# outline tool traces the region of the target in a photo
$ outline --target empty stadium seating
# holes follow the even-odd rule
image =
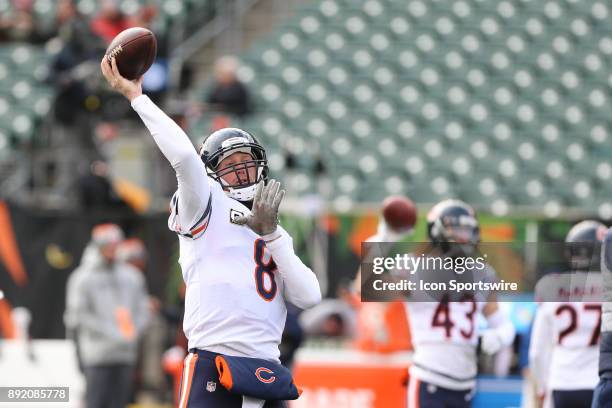
[[[285,174],[291,193],[304,194],[315,189],[312,166],[317,156],[323,157],[333,183],[332,198],[342,203],[357,201],[376,202],[389,193],[408,193],[417,203],[430,204],[444,197],[459,197],[481,208],[504,214],[510,205],[535,206],[553,213],[563,207],[579,207],[594,211],[603,210],[610,197],[610,131],[612,32],[607,22],[612,10],[604,1],[474,0],[436,1],[414,0],[322,0],[303,8],[296,16],[240,57],[244,64],[239,75],[253,92],[259,112],[240,124],[262,138],[274,157],[287,150],[304,157],[297,161],[298,168],[286,173],[282,160],[274,160],[275,175]]]
[[[34,141],[37,127],[51,109],[55,91],[52,86],[46,83],[49,71],[49,66],[53,52],[51,47],[46,52],[44,47],[30,44],[9,42],[0,45],[0,159],[9,156],[14,149]],[[165,35],[171,24],[179,24],[185,28],[187,33],[198,28],[214,14],[213,2],[206,0],[191,0],[187,1],[171,0],[146,1],[142,0],[126,0],[117,3],[121,10],[128,15],[133,15],[141,5],[150,4],[158,6],[159,13],[153,24],[153,28],[159,36]],[[37,29],[47,33],[55,32],[57,2],[52,0],[33,0],[32,10]],[[94,16],[100,6],[100,2],[93,0],[75,0],[79,11],[87,16]],[[0,0],[0,14],[10,17],[15,10],[14,2],[7,0]]]
[[[36,127],[51,109],[53,96],[53,89],[44,82],[47,78],[49,57],[41,47],[20,43],[12,43],[0,45],[0,157],[10,155],[11,149],[31,142],[35,135]]]

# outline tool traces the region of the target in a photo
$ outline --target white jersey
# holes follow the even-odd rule
[[[477,359],[476,351],[479,333],[477,322],[478,318],[486,304],[488,293],[482,292],[476,293],[474,297],[466,297],[450,301],[433,302],[429,301],[423,301],[425,295],[421,292],[415,292],[406,304],[410,325],[410,330],[415,351],[413,358],[413,363],[410,369],[410,374],[420,380],[445,388],[459,390],[465,390],[476,387]],[[480,277],[474,280],[491,281],[496,273],[489,265],[485,270],[479,273]]]
[[[550,390],[568,390],[593,389],[598,381],[599,338],[601,321],[601,308],[602,282],[600,273],[591,273],[580,272],[569,274],[550,274],[541,279],[536,286],[536,299],[546,299],[539,304],[534,322],[530,347],[530,360],[539,385]],[[553,292],[559,295],[560,299],[566,301],[552,302],[550,296]],[[573,297],[581,301],[571,301]]]
[[[463,302],[410,302],[406,303],[408,311],[412,341],[415,351],[410,373],[423,381],[446,388],[463,390],[474,387],[477,372],[476,357],[476,348],[478,341],[477,316],[481,313],[485,303],[477,302],[472,299],[467,299]]]
[[[144,95],[132,100],[132,106],[140,116],[158,145],[177,173],[178,189],[171,201],[168,227],[179,235],[181,268],[186,287],[184,329],[190,348],[202,349],[230,355],[261,358],[278,361],[280,342],[286,316],[285,298],[300,308],[309,308],[320,301],[321,295],[316,276],[294,255],[291,237],[279,226],[267,242],[249,228],[232,222],[237,216],[250,214],[250,210],[238,201],[230,198],[225,194],[220,184],[206,175],[206,169],[187,136],[179,127]]]
[[[278,359],[279,353],[278,347],[286,319],[283,281],[275,276],[275,267],[261,237],[247,227],[231,223],[231,218],[239,214],[249,214],[249,210],[239,202],[226,196],[218,183],[212,182],[211,187],[211,209],[207,227],[198,240],[180,236],[180,262],[186,284],[184,330],[189,342],[189,348],[197,348],[232,355],[257,356],[261,358]]]

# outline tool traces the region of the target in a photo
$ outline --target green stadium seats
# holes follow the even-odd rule
[[[612,76],[607,68],[612,58],[612,36],[601,16],[611,13],[607,4],[599,1],[555,2],[527,2],[459,0],[450,3],[419,0],[322,0],[307,5],[267,40],[261,42],[243,56],[246,65],[241,75],[253,89],[256,101],[261,104],[254,118],[249,120],[274,149],[294,138],[306,146],[301,153],[312,158],[298,162],[299,173],[308,171],[319,148],[332,172],[330,178],[342,178],[332,203],[346,209],[358,201],[374,201],[385,194],[404,193],[409,195],[418,203],[429,204],[446,197],[459,197],[495,214],[506,214],[513,205],[534,206],[550,215],[564,206],[581,206],[612,215],[612,208],[604,205],[605,182],[612,175],[609,115],[612,107]],[[278,135],[291,132],[290,139]]]

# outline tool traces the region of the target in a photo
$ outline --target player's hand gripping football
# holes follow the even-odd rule
[[[246,216],[237,217],[234,222],[241,225],[246,225],[259,235],[266,235],[275,231],[278,223],[278,210],[281,202],[285,194],[285,190],[280,190],[280,182],[271,179],[266,186],[263,182],[259,183],[256,190],[250,215]]]
[[[109,57],[105,55],[100,64],[103,75],[113,89],[114,89],[131,101],[142,94],[142,86],[143,76],[132,81],[125,78],[119,73],[116,62],[115,57],[110,57],[110,65],[108,59]]]

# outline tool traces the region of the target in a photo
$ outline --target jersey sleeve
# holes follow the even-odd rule
[[[205,222],[211,211],[211,185],[204,164],[197,153],[189,138],[181,128],[144,94],[133,100],[131,104],[149,131],[158,147],[174,169],[176,173],[178,184],[178,189],[172,199],[169,223],[169,228],[180,234],[194,238],[202,235],[205,228],[198,230]]]
[[[170,214],[168,220],[168,228],[184,238],[196,239],[203,235],[207,228],[210,220],[212,209],[212,194],[209,195],[209,199],[205,206],[201,207],[198,211],[199,216],[194,221],[189,224],[183,224],[179,215],[180,190],[176,191],[171,200],[170,207]]]

